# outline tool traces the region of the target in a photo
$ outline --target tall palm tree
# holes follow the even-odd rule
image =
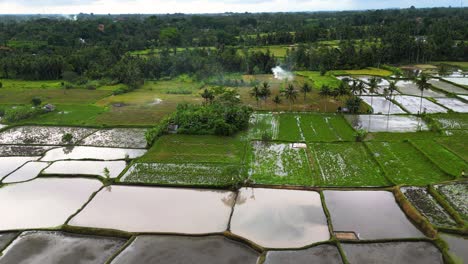
[[[263,99],[264,103],[265,105],[266,103],[267,98],[271,96],[271,92],[269,83],[267,82],[263,82],[260,92],[260,97]]]
[[[428,89],[430,88],[430,84],[428,82],[427,78],[425,74],[421,74],[421,76],[418,80],[417,77],[414,81],[418,88],[421,92],[420,97],[420,107],[419,114],[422,114],[422,103],[424,90]]]
[[[430,84],[427,82],[427,78],[425,74],[421,74],[421,76],[418,80],[417,77],[414,81],[421,92],[420,97],[420,108],[419,113],[418,128],[420,131],[421,127],[422,107],[423,96],[424,90],[428,89],[430,88]]]
[[[350,89],[353,95],[355,95],[359,92],[358,87],[358,82],[355,80],[353,80],[351,84]]]
[[[358,81],[358,83],[356,87],[357,91],[358,91],[360,96],[362,96],[362,94],[365,90],[364,82],[360,81]]]
[[[320,90],[319,95],[324,98],[327,99],[327,97],[331,94],[331,90],[327,85],[323,85]],[[329,102],[325,101],[325,112],[327,112],[327,103]]]
[[[393,97],[393,94],[396,90],[396,83],[398,82],[394,81],[390,81],[389,84],[388,90],[389,96],[390,97],[386,99],[389,100],[388,115],[389,115],[391,105],[391,101]]]
[[[289,84],[287,88],[283,91],[283,94],[285,97],[289,102],[289,109],[291,112],[292,103],[296,100],[297,96],[297,92],[292,84]]]
[[[258,86],[256,85],[255,84],[250,92],[251,97],[254,97],[256,101],[257,104],[257,108],[259,105],[259,99],[261,95],[261,92]]]
[[[304,95],[304,103],[306,100],[306,94],[310,92],[311,92],[311,87],[306,81],[301,88],[301,91]]]
[[[274,102],[276,106],[276,110],[278,111],[278,105],[281,104],[281,100],[282,101],[279,95],[277,95],[273,98],[273,102]]]
[[[371,96],[371,107],[373,110],[373,94],[375,94],[378,88],[378,84],[382,81],[381,80],[375,77],[371,77],[369,81],[369,89],[368,89]]]

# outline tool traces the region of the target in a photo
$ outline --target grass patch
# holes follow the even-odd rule
[[[252,143],[248,158],[250,163],[249,176],[254,183],[267,184],[303,185],[308,186],[313,185],[314,183],[312,172],[309,165],[307,154],[305,149],[299,149],[293,148],[289,143],[265,143],[257,141]]]
[[[10,79],[2,79],[1,82],[3,83],[3,87],[0,89],[10,90],[14,90],[18,91],[23,90],[46,89],[58,89],[62,88],[62,84],[61,86],[62,81],[58,80],[52,80],[30,81],[26,80]]]
[[[451,175],[456,177],[460,177],[462,171],[467,171],[468,168],[466,163],[462,159],[434,141],[432,140],[415,140],[411,141],[415,147],[419,150],[441,169],[445,172]]]
[[[341,81],[334,76],[330,73],[326,73],[326,74],[322,76],[319,71],[297,71],[296,74],[307,78],[313,82],[313,87],[319,91],[322,86],[326,85],[332,88],[338,88],[341,82]]]
[[[241,164],[243,159],[245,142],[240,140],[239,137],[204,136],[194,135],[165,135],[167,136],[160,137],[146,154],[139,159],[139,162],[183,163],[220,163]]]
[[[76,89],[71,89],[67,90],[61,89],[38,89],[20,90],[16,90],[0,89],[0,104],[30,104],[32,99],[32,98],[36,97],[41,99],[43,103],[62,104],[90,104],[110,95],[112,92],[105,90],[98,90]]]
[[[147,184],[166,184],[189,185],[199,185],[222,186],[231,185],[242,181],[245,177],[243,171],[243,167],[238,165],[212,164],[207,164],[187,163],[183,164],[163,163],[137,163],[132,166],[122,178],[122,182],[140,183]]]
[[[461,135],[459,136],[455,136],[441,137],[436,139],[436,141],[457,155],[466,161],[468,161],[468,147],[466,143],[466,133],[465,136]]]
[[[362,143],[316,143],[308,145],[314,151],[312,152],[315,157],[320,168],[321,180],[323,186],[387,186],[391,184],[385,178],[382,171],[377,164],[369,154]]]
[[[449,114],[440,114],[432,116],[431,117],[437,122],[441,129],[454,130],[468,130],[468,114],[462,114],[453,113]]]
[[[304,141],[304,137],[301,130],[300,123],[300,117],[299,115],[291,114],[281,114],[279,117],[279,132],[278,139],[282,140],[295,142]]]
[[[300,114],[300,123],[301,129],[303,136],[307,142],[313,142],[317,141],[321,142],[342,141],[355,141],[355,132],[342,116],[336,115],[305,114]]]
[[[464,61],[465,62],[453,61],[438,61],[436,62],[432,62],[437,65],[441,64],[445,64],[453,66],[460,68],[464,70],[468,70],[468,62]]]
[[[256,112],[251,115],[248,134],[249,139],[255,139],[257,140],[262,139],[262,135],[265,133],[271,136],[272,139],[277,139],[278,137],[279,129],[278,114],[272,113],[264,113]]]
[[[392,75],[392,72],[384,69],[380,69],[372,67],[367,68],[358,70],[346,70],[332,71],[332,74],[337,75],[368,75],[375,76],[388,77]]]
[[[289,46],[277,45],[269,45],[271,46],[252,47],[249,48],[249,51],[254,51],[256,52],[260,51],[264,53],[265,53],[269,50],[271,54],[272,54],[276,57],[280,58],[284,58],[286,56],[287,52],[287,51],[291,49]],[[239,52],[241,52],[241,49],[239,49]]]
[[[384,170],[385,174],[396,184],[423,185],[449,180],[451,178],[443,172],[426,158],[408,142],[367,142],[366,144],[374,154],[376,159]]]
[[[22,120],[16,124],[32,124],[55,125],[69,125],[73,126],[80,125],[101,125],[96,121],[96,117],[106,112],[105,108],[100,107],[93,105],[86,105],[56,105],[56,111],[37,116],[33,118]]]

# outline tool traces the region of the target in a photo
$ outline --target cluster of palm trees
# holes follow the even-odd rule
[[[358,94],[360,97],[367,90],[371,97],[371,108],[373,108],[373,96],[378,93],[378,89],[379,85],[382,81],[382,79],[377,77],[371,77],[367,84],[361,80],[355,80],[343,79],[338,88],[334,89],[327,85],[323,85],[318,93],[322,98],[333,97],[335,98],[339,96],[352,95],[353,98],[357,98]],[[312,86],[306,82],[298,90],[293,84],[289,83],[286,88],[274,96],[272,100],[276,105],[276,107],[283,102],[281,96],[289,102],[289,109],[291,110],[293,104],[297,99],[299,93],[303,93],[305,103],[307,96],[312,90]],[[263,82],[261,86],[255,85],[250,92],[250,94],[256,101],[258,107],[261,100],[265,105],[268,98],[272,96],[271,88],[269,82]],[[420,99],[421,97],[419,114],[422,114],[422,107],[424,92],[424,90],[429,89],[430,85],[426,75],[422,74],[419,78],[415,78],[413,81],[421,92]],[[390,81],[389,86],[383,89],[383,95],[387,101],[391,101],[397,88],[396,85],[398,81]],[[201,95],[208,101],[212,98],[207,93],[206,96]],[[388,116],[390,113],[391,105],[389,102],[388,107]],[[325,113],[327,110],[327,104],[325,104]]]
[[[289,109],[291,110],[293,104],[297,99],[299,92],[294,86],[293,84],[289,83],[285,89],[281,90],[280,94],[276,94],[272,101],[276,104],[276,108],[282,101],[280,95],[284,97],[289,103]],[[250,92],[251,97],[255,98],[258,108],[261,99],[265,105],[267,100],[272,94],[270,88],[269,82],[263,82],[261,86],[255,85]],[[305,83],[301,86],[300,90],[304,95],[304,102],[306,101],[307,93],[312,92],[312,87],[309,83]]]

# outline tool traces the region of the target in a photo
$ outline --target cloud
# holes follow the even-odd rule
[[[93,0],[43,0],[39,1],[35,0],[0,0],[0,13],[12,14],[19,13],[55,13],[74,14],[82,12],[85,13],[100,13],[104,14],[111,13],[211,13],[234,12],[271,12],[294,11],[352,10],[403,7],[408,7],[412,5],[419,7],[448,6],[460,6],[460,0],[381,0],[377,1],[373,0],[226,0],[222,1],[218,0]]]

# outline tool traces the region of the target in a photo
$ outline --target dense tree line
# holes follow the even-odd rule
[[[212,15],[132,15],[108,16],[79,14],[75,20],[59,17],[24,17],[0,16],[0,77],[31,79],[60,79],[71,72],[83,78],[92,79],[108,78],[127,84],[131,87],[137,86],[145,78],[158,78],[186,73],[202,78],[221,72],[267,73],[279,61],[269,51],[251,51],[248,46],[277,45],[294,45],[283,63],[294,69],[326,70],[333,69],[360,68],[368,66],[379,66],[385,63],[422,63],[433,60],[468,60],[468,48],[465,42],[468,38],[468,8],[448,8],[418,9],[410,8],[401,10],[387,10],[305,13],[224,14]],[[151,49],[159,51],[153,56],[129,56],[128,51]],[[321,45],[320,41],[334,41],[335,45]]]

